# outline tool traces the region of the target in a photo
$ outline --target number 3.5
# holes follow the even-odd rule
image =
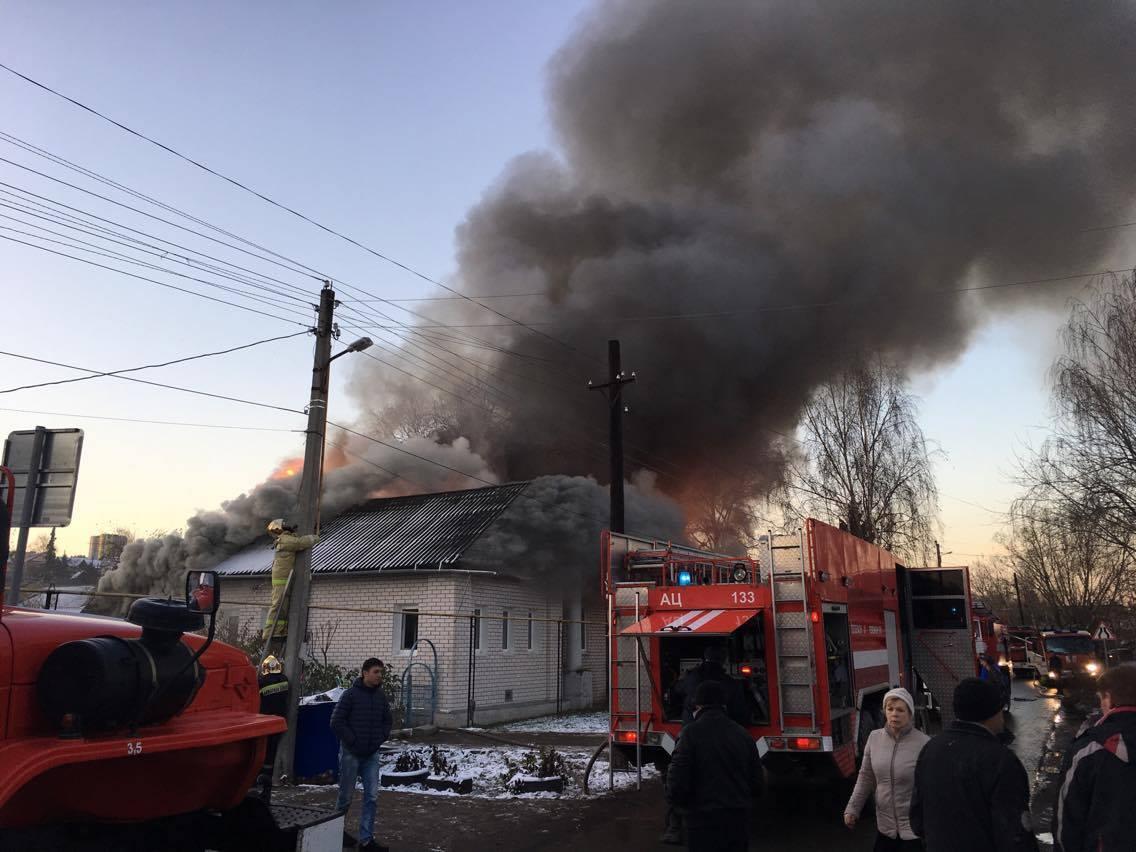
[[[137,756],[141,754],[143,750],[143,742],[139,740],[137,741],[129,741],[127,744],[127,756]]]

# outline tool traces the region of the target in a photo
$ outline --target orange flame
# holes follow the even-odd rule
[[[291,478],[302,472],[303,466],[303,459],[299,457],[283,460],[277,467],[271,475],[269,479],[276,480],[283,480]]]
[[[304,461],[303,457],[287,458],[279,463],[276,468],[270,476],[270,480],[285,480],[300,475],[303,471]],[[349,461],[348,457],[339,447],[329,446],[325,454],[324,463],[324,473],[346,466]]]

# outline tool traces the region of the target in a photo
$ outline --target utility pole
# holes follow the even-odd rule
[[[1015,571],[1013,577],[1014,586],[1017,600],[1019,615],[1019,624],[1024,627],[1027,623],[1025,618],[1024,613],[1017,574]]]
[[[298,504],[297,531],[300,535],[314,534],[318,529],[328,397],[335,293],[326,281],[320,297],[306,436],[305,453]],[[290,683],[286,730],[283,735],[277,753],[275,772],[275,782],[292,781],[298,710],[300,696],[301,652],[307,629],[311,579],[311,548],[297,553],[292,576],[288,610],[288,631],[285,648],[284,672]]]
[[[612,532],[625,533],[623,447],[623,414],[625,409],[622,397],[622,385],[634,382],[637,376],[633,371],[628,377],[622,372],[620,341],[609,339],[608,348],[609,374],[607,384],[596,385],[589,381],[589,390],[607,390],[609,406],[610,510],[609,528]]]
[[[942,559],[940,543],[936,539],[935,543],[936,555],[936,559],[937,567],[942,568]]]

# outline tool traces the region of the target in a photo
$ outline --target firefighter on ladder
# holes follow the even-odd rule
[[[317,535],[296,536],[296,526],[288,525],[284,519],[275,519],[268,524],[267,531],[273,536],[275,553],[271,573],[271,595],[270,604],[263,632],[263,639],[268,644],[267,651],[280,650],[287,636],[287,590],[297,554],[310,548],[319,540]]]

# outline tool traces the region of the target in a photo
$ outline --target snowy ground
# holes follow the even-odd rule
[[[606,734],[609,727],[609,718],[606,711],[547,716],[521,721],[504,723],[490,730],[495,730],[515,732],[540,733]]]
[[[506,790],[506,783],[513,774],[505,759],[519,763],[528,750],[523,748],[503,747],[448,747],[440,749],[451,764],[457,767],[457,778],[473,778],[472,797],[492,799],[585,798],[582,776],[592,752],[580,751],[560,751],[570,774],[562,794],[546,793],[530,793],[515,795]],[[608,763],[604,754],[593,765],[589,781],[589,798],[608,793]],[[409,745],[406,749],[390,752],[381,762],[382,772],[394,771],[394,762],[402,751],[418,752],[426,765],[430,765],[430,748]],[[636,772],[615,771],[614,780],[616,790],[634,787],[636,780]],[[393,790],[435,796],[457,796],[457,793],[430,790],[422,786],[397,788]],[[658,776],[654,768],[647,766],[643,771],[644,780]]]

